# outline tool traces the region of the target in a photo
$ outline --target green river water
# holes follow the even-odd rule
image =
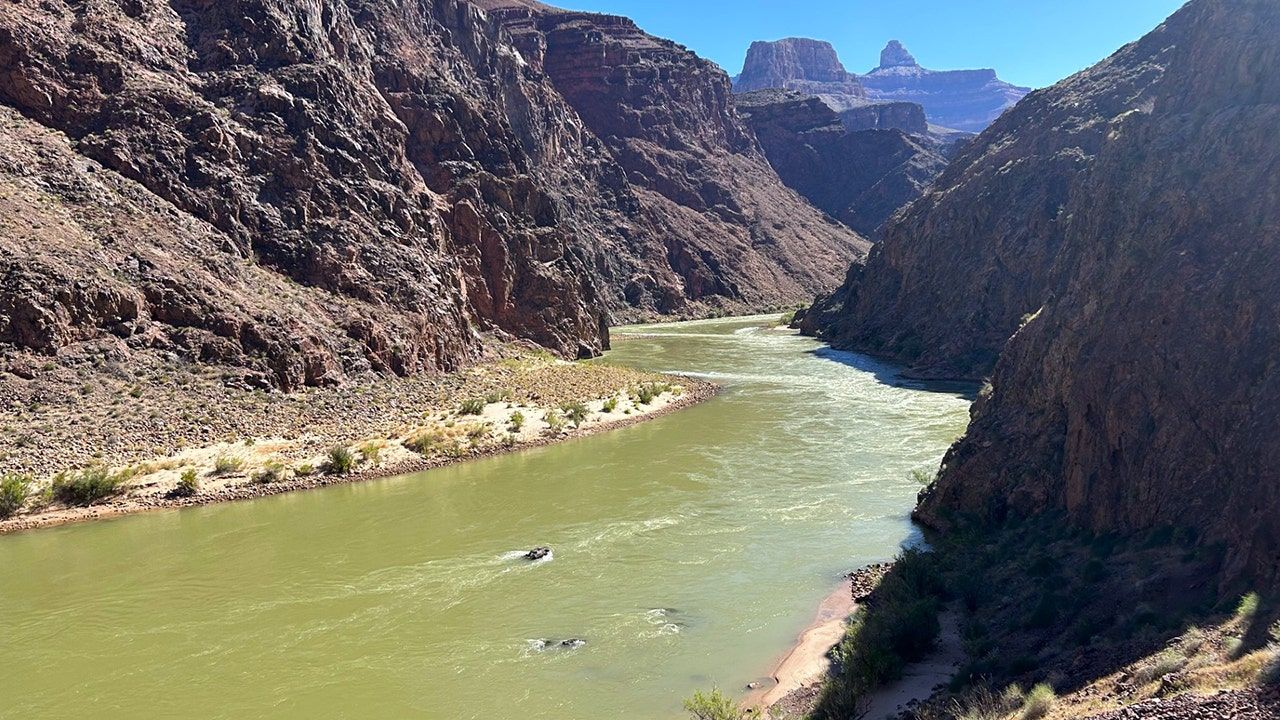
[[[931,469],[966,424],[968,402],[960,393],[902,387],[889,366],[766,327],[768,317],[622,328],[605,362],[697,374],[722,383],[725,392],[709,402],[634,427],[544,448],[404,477],[251,501],[145,515],[0,537],[0,718],[419,718],[505,720],[672,720],[691,691],[716,685],[733,692],[767,672],[846,570],[889,557],[914,535],[907,516],[919,487],[907,476],[914,468]],[[511,556],[538,544],[555,548],[551,561],[531,564]],[[578,649],[539,649],[535,639],[585,638]]]

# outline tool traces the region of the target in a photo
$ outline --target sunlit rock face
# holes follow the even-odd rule
[[[869,73],[858,77],[869,100],[911,102],[922,105],[931,124],[948,128],[976,133],[985,129],[1005,111],[1030,92],[1029,88],[1015,86],[999,79],[995,71],[990,69],[937,71],[921,67],[901,43],[894,39],[882,50],[880,65]]]

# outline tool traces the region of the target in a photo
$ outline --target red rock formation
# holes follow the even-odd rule
[[[884,257],[867,270],[865,281],[897,283],[901,292],[945,314],[947,298],[917,280],[941,272],[968,297],[967,311],[950,316],[970,333],[985,319],[992,286],[1025,268],[1035,276],[1016,280],[1023,297],[1004,313],[1032,312],[1004,349],[966,435],[949,453],[936,486],[921,502],[919,518],[944,529],[968,516],[991,520],[1057,509],[1092,530],[1134,532],[1160,527],[1187,528],[1228,551],[1224,580],[1280,589],[1280,315],[1280,142],[1280,6],[1269,0],[1193,0],[1154,32],[1090,70],[1029,98],[981,139],[943,188],[957,197],[922,202],[898,228],[885,254],[911,261],[886,267]],[[1026,250],[1015,267],[993,265],[1014,248],[1018,238]],[[853,302],[868,302],[865,285],[853,291]],[[970,194],[970,184],[990,180],[983,194]]]
[[[865,99],[866,94],[855,75],[846,71],[835,50],[829,42],[803,38],[787,38],[779,41],[756,41],[750,46],[742,73],[735,80],[735,90],[740,93],[764,89],[785,89],[801,91],[809,94],[836,93]]]
[[[175,348],[196,359],[243,365],[285,387],[332,381],[368,368],[405,373],[455,367],[478,353],[477,328],[530,338],[566,355],[594,354],[607,344],[607,320],[650,312],[697,313],[711,306],[742,309],[787,301],[832,282],[866,243],[820,216],[781,185],[727,104],[727,78],[676,46],[646,37],[622,19],[601,23],[623,34],[614,46],[600,41],[587,16],[550,38],[548,55],[516,52],[506,30],[477,8],[459,0],[345,3],[332,0],[51,1],[0,6],[0,102],[22,113],[0,131],[0,145],[20,145],[38,124],[66,134],[68,151],[150,193],[164,218],[132,217],[111,240],[121,249],[102,259],[115,263],[155,251],[146,229],[177,213],[201,228],[173,234],[161,275],[147,280],[126,269],[101,286],[80,287],[73,264],[56,273],[43,262],[66,248],[70,258],[104,240],[100,228],[72,239],[54,232],[0,234],[5,282],[0,303],[0,344],[52,353],[79,339],[115,331],[139,349]],[[259,309],[235,285],[237,273],[221,270],[189,284],[196,265],[263,267],[328,309],[296,321],[291,303]],[[632,105],[568,103],[564,94],[613,86],[634,70]],[[626,65],[635,43],[656,47],[635,67]],[[630,145],[613,134],[637,126],[647,132]],[[651,85],[648,105],[634,90]],[[79,204],[59,189],[57,203]],[[6,182],[26,182],[16,170]]]

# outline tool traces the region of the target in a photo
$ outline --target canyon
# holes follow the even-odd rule
[[[1276,482],[1277,376],[1280,318],[1267,288],[1280,281],[1277,180],[1280,80],[1272,70],[1280,48],[1280,7],[1264,1],[1194,0],[1153,32],[1097,65],[1022,101],[961,153],[927,193],[890,224],[865,267],[854,267],[845,286],[817,303],[801,324],[838,344],[907,362],[915,376],[991,378],[974,409],[970,430],[945,458],[942,471],[916,512],[919,520],[940,529],[1055,511],[1089,531],[1133,534],[1163,527],[1185,529],[1202,544],[1227,548],[1218,583],[1273,588],[1280,579],[1280,483]]]
[[[731,312],[791,303],[838,283],[848,263],[865,256],[867,241],[818,212],[781,183],[731,105],[728,77],[683,48],[645,34],[624,18],[563,12],[537,3],[422,0],[398,4],[248,0],[10,3],[0,10],[0,90],[5,226],[0,263],[0,340],[9,359],[5,382],[21,386],[46,357],[172,355],[225,368],[238,384],[286,389],[339,383],[368,372],[402,375],[462,368],[482,356],[485,336],[529,339],[568,357],[589,357],[608,347],[608,325],[619,319]]]

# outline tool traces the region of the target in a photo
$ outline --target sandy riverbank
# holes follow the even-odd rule
[[[77,452],[80,444],[61,446],[58,420],[46,417],[29,426],[51,428],[47,434],[7,455],[6,472],[25,471],[33,480],[30,499],[22,512],[0,523],[0,534],[154,510],[234,501],[397,475],[578,438],[652,419],[712,397],[717,389],[713,384],[687,377],[648,373],[596,363],[566,363],[536,353],[491,363],[443,378],[386,379],[363,387],[313,391],[295,396],[269,395],[200,384],[191,393],[166,395],[173,403],[151,411],[161,422],[145,424],[118,422],[117,403],[78,406],[83,413],[99,413],[102,433],[129,433],[127,443],[102,443]],[[57,472],[77,473],[87,467],[96,467],[124,481],[118,493],[85,507],[60,504],[50,490]],[[185,423],[164,420],[191,416],[196,407],[223,409],[213,422],[235,437],[207,443],[208,424],[195,433],[185,432]],[[330,453],[335,446],[346,450],[353,464],[344,471],[333,468]],[[176,491],[184,474],[195,479],[199,491],[187,496]],[[160,394],[149,386],[142,397]]]
[[[830,652],[842,641],[850,617],[858,610],[860,601],[871,592],[892,565],[887,563],[870,566],[850,574],[839,587],[823,600],[812,623],[801,633],[796,642],[775,665],[769,675],[771,682],[750,692],[741,704],[744,709],[758,708],[771,710],[777,716],[788,718],[807,717],[816,708],[824,682],[834,670]],[[936,649],[924,660],[907,666],[900,680],[879,690],[867,699],[867,718],[881,719],[891,717],[932,696],[937,687],[950,681],[964,656],[957,613],[947,610],[940,618],[942,627]]]

